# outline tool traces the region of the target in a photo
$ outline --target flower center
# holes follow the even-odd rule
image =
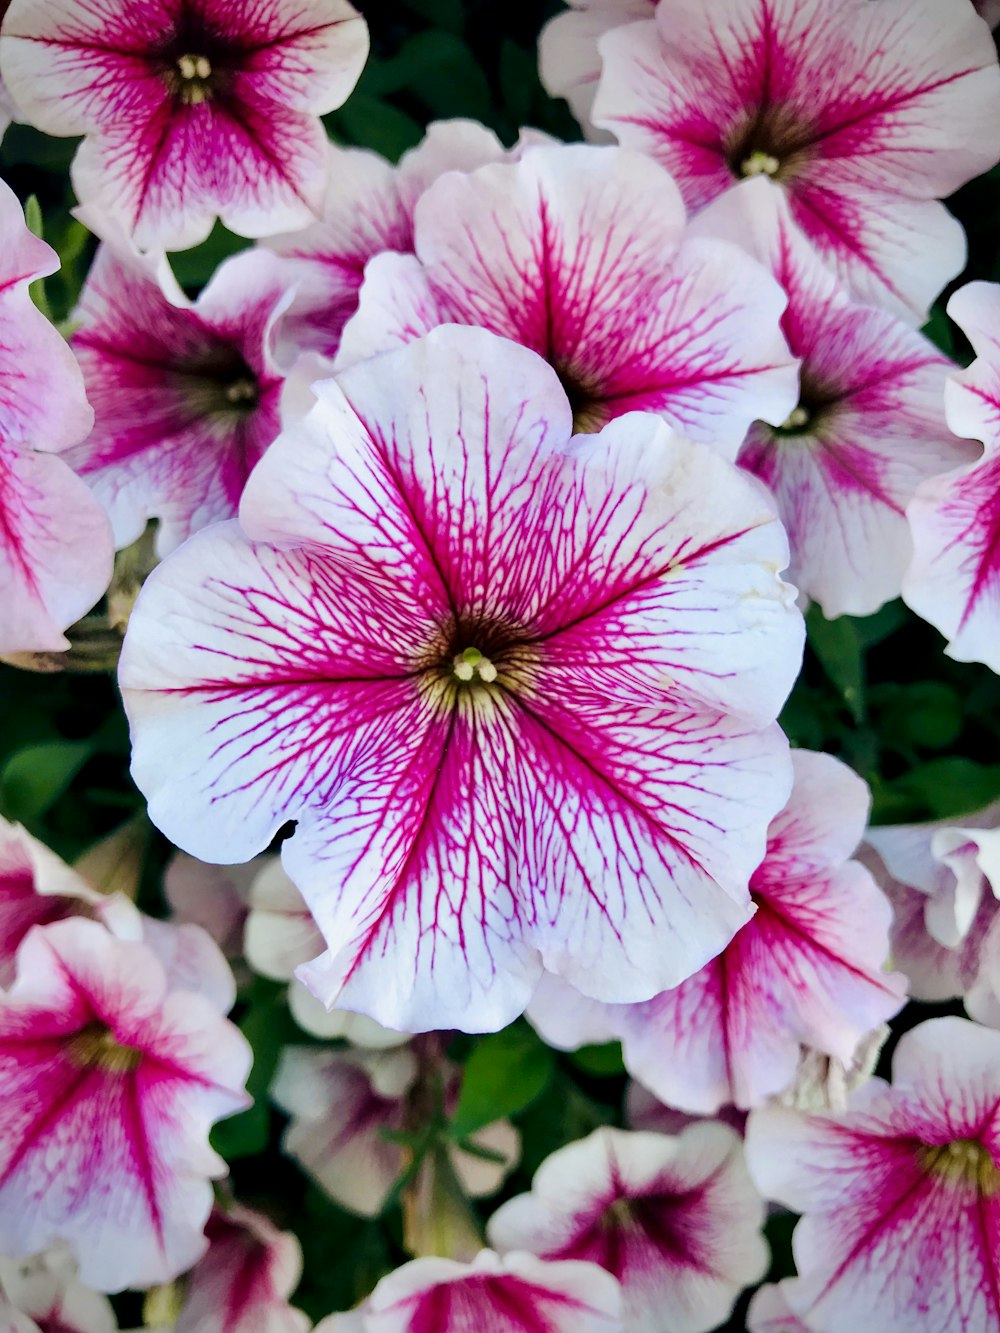
[[[87,1024],[69,1040],[65,1049],[67,1056],[74,1065],[84,1069],[98,1069],[110,1074],[127,1074],[135,1071],[143,1060],[143,1054],[140,1050],[118,1042],[111,1030],[104,1024],[96,1020]]]
[[[452,673],[457,680],[464,683],[479,681],[486,684],[491,684],[497,680],[498,675],[497,668],[491,660],[474,647],[468,647],[454,657],[452,665]]]
[[[776,177],[780,171],[781,165],[780,160],[772,154],[761,150],[756,150],[744,159],[739,169],[741,175],[746,178],[761,175]]]
[[[177,91],[182,101],[188,105],[198,105],[210,99],[213,91],[212,82],[213,72],[211,63],[207,55],[186,53],[179,56],[176,61]]]
[[[807,431],[812,422],[813,414],[809,408],[800,403],[792,411],[781,425],[776,429],[781,432],[792,434],[800,434]]]
[[[259,398],[259,388],[255,378],[251,376],[242,376],[228,383],[223,390],[223,395],[226,401],[233,406],[248,409],[256,406]]]
[[[960,1138],[945,1144],[921,1147],[918,1151],[918,1159],[924,1170],[954,1186],[965,1184],[975,1186],[981,1195],[991,1198],[1000,1193],[1000,1170],[987,1149],[975,1139]]]

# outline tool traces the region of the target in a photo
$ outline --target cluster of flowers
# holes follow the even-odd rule
[[[12,114],[52,134],[84,135],[72,166],[80,218],[102,239],[66,343],[31,302],[28,285],[56,262],[1,187],[0,653],[61,652],[68,628],[108,590],[115,556],[155,524],[156,565],[131,611],[119,672],[148,816],[182,850],[167,881],[175,919],[159,922],[94,887],[17,827],[0,830],[0,1261],[7,1328],[114,1329],[107,1293],[159,1286],[175,1333],[302,1331],[309,1322],[289,1304],[302,1261],[294,1237],[209,1186],[226,1168],[207,1140],[212,1124],[244,1107],[251,1050],[231,1021],[234,962],[283,981],[303,1029],[345,1043],[287,1048],[271,1094],[291,1117],[284,1146],[332,1197],[359,1214],[377,1215],[393,1191],[432,1093],[447,1117],[461,1079],[436,1033],[497,1031],[523,1014],[554,1047],[618,1039],[636,1087],[629,1130],[603,1129],[556,1152],[488,1224],[489,1251],[456,1223],[450,1258],[422,1257],[383,1279],[360,1308],[319,1325],[327,1333],[459,1333],[460,1329],[706,1333],[766,1271],[765,1200],[795,1210],[797,1276],[754,1296],[752,1329],[1000,1331],[1000,857],[998,809],[950,826],[870,830],[866,785],[834,757],[790,749],[775,721],[800,668],[806,600],[830,616],[871,613],[897,595],[947,635],[953,657],[1000,665],[1000,288],[968,284],[948,304],[978,355],[961,373],[916,329],[965,260],[964,235],[939,199],[1000,159],[1000,72],[988,24],[969,0],[599,0],[554,20],[542,36],[542,77],[572,103],[592,142],[568,146],[527,131],[511,150],[473,122],[439,122],[400,164],[328,144],[318,117],[346,99],[367,57],[366,27],[346,0],[12,0],[0,35],[0,65]],[[422,1188],[493,1194],[518,1156],[517,1132],[501,1120],[422,1160]],[[183,295],[165,255],[203,240],[216,219],[258,243],[225,262],[195,302]],[[927,1020],[898,1041],[891,1085],[870,1076],[881,1040],[908,996],[964,999],[970,1017]],[[279,857],[254,861],[293,820]]]

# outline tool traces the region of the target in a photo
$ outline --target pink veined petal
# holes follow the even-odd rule
[[[490,1251],[482,1251],[470,1265],[434,1258],[416,1259],[382,1280],[365,1304],[362,1327],[366,1333],[460,1333],[469,1328],[489,1328],[491,1333],[625,1333],[621,1317],[621,1292],[615,1280],[592,1264],[572,1262],[544,1263],[524,1254],[512,1254],[501,1260]]]
[[[176,1323],[176,1333],[307,1333],[310,1323],[304,1313],[289,1306],[288,1299],[302,1276],[302,1256],[300,1244],[291,1232],[281,1232],[263,1215],[235,1203],[226,1208],[215,1207],[206,1227],[209,1250],[185,1280],[184,1302]]]
[[[425,273],[402,261],[369,268],[357,314],[347,327],[340,365],[420,336],[434,319],[483,326],[530,347],[551,362],[566,387],[580,427],[591,431],[629,410],[652,410],[689,436],[733,454],[753,418],[782,422],[794,404],[796,376],[777,326],[784,299],[771,278],[718,244],[680,244],[685,214],[674,183],[649,160],[617,148],[563,147],[529,149],[520,161],[442,177],[419,199],[414,244]]]
[[[990,452],[1000,438],[1000,335],[996,332],[1000,313],[1000,284],[973,281],[955,292],[948,302],[947,313],[962,329],[973,346],[977,358],[968,368],[951,376],[946,389],[946,407],[949,425],[956,435],[985,442]]]
[[[228,1014],[236,1000],[236,983],[231,969],[219,947],[205,929],[193,923],[178,924],[149,917],[142,914],[142,940],[158,958],[166,974],[168,988],[200,995],[207,999],[221,1015]]]
[[[687,1127],[678,1137],[603,1128],[551,1155],[536,1172],[531,1192],[504,1203],[491,1219],[488,1238],[501,1252],[526,1250],[548,1260],[583,1260],[599,1264],[622,1282],[624,1313],[630,1333],[705,1333],[726,1319],[741,1288],[761,1278],[769,1257],[760,1231],[764,1207],[748,1178],[737,1135],[720,1123]]]
[[[5,1094],[0,1111],[0,1244],[7,1253],[29,1254],[61,1236],[72,1244],[84,1283],[109,1292],[169,1280],[190,1266],[205,1247],[201,1230],[212,1202],[208,1180],[223,1173],[226,1165],[207,1145],[211,1123],[248,1105],[243,1089],[251,1054],[243,1037],[200,996],[166,992],[166,976],[147,947],[117,939],[96,923],[75,919],[32,931],[20,949],[18,979],[0,1002],[0,1056]],[[94,1041],[106,1034],[115,1045],[116,1059],[109,1064],[92,1055]]]
[[[201,526],[235,515],[247,475],[280,430],[278,407],[282,378],[273,360],[274,326],[291,299],[290,276],[278,260],[257,249],[224,261],[194,306],[184,299],[168,269],[103,246],[97,255],[75,316],[78,328],[72,339],[97,416],[94,432],[67,458],[86,479],[109,513],[119,547],[139,538],[149,518],[158,518],[157,550],[164,555]]]
[[[60,458],[34,453],[14,454],[0,442],[0,599],[5,609],[0,628],[0,652],[60,651],[70,646],[62,631],[92,608],[109,585],[113,562],[113,545],[108,520],[86,486]]]

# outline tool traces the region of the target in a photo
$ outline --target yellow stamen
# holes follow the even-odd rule
[[[742,163],[740,169],[742,176],[747,177],[752,177],[760,175],[775,177],[780,170],[781,164],[778,158],[761,150],[757,150],[750,154]]]
[[[257,386],[250,378],[241,378],[228,385],[223,392],[227,401],[235,405],[255,401],[257,397]]]
[[[918,1158],[924,1169],[953,1185],[966,1184],[974,1185],[982,1196],[990,1198],[1000,1193],[1000,1171],[988,1149],[977,1140],[962,1138],[940,1145],[923,1147],[918,1150]]]
[[[203,55],[196,55],[186,54],[179,57],[177,61],[177,66],[182,78],[186,80],[192,80],[196,79],[205,80],[211,77],[212,69],[209,59]]]
[[[464,683],[468,683],[477,678],[487,684],[495,682],[498,675],[495,665],[476,648],[470,647],[454,658],[452,668],[454,676]]]
[[[801,406],[796,406],[789,415],[780,428],[784,430],[795,430],[803,428],[809,423],[810,417],[809,411],[805,408]]]
[[[113,1033],[103,1023],[95,1021],[88,1024],[71,1038],[65,1049],[67,1057],[80,1068],[99,1068],[107,1073],[122,1074],[133,1072],[141,1063],[143,1056],[140,1050],[118,1042]]]

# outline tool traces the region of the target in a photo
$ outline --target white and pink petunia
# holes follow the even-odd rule
[[[913,552],[905,510],[922,482],[975,456],[974,447],[955,438],[945,418],[945,383],[951,365],[926,338],[890,314],[852,300],[795,222],[787,196],[771,180],[759,179],[742,183],[704,211],[696,228],[741,243],[775,275],[789,297],[781,326],[793,354],[800,358],[801,389],[796,407],[776,430],[759,421],[752,427],[739,454],[739,464],[758,475],[774,493],[793,551],[789,577],[804,595],[816,601],[828,617],[869,614],[899,594]]]
[[[825,0],[660,0],[653,20],[612,30],[600,40],[604,68],[593,113],[595,123],[614,132],[623,144],[648,152],[674,174],[690,208],[698,209],[745,177],[768,176],[785,190],[795,220],[861,299],[920,322],[940,289],[964,267],[965,246],[962,228],[937,201],[994,164],[1000,156],[1000,73],[990,31],[967,0],[849,0],[832,5]]]
[[[667,1103],[688,1111],[711,1112],[728,1103],[747,1108],[788,1087],[796,1077],[803,1045],[850,1065],[859,1041],[900,1009],[905,999],[905,978],[883,971],[889,948],[890,906],[866,870],[850,858],[864,831],[870,802],[865,784],[840,762],[828,755],[796,751],[793,797],[770,826],[766,855],[749,882],[757,913],[720,955],[689,980],[642,1005],[621,1010],[619,1028],[631,1072]]]
[[[85,478],[109,515],[119,548],[139,538],[148,520],[157,519],[156,549],[162,556],[202,526],[235,516],[247,475],[279,432],[279,401],[284,378],[274,359],[275,325],[294,296],[283,264],[263,249],[252,250],[225,261],[194,304],[184,296],[164,258],[143,258],[106,244],[99,249],[73,320],[78,326],[72,340],[97,420],[87,440],[67,454],[68,462]]]
[[[803,1047],[811,1049],[814,1063],[825,1055],[850,1070],[859,1043],[901,1008],[905,998],[905,977],[883,971],[889,950],[890,906],[866,869],[851,858],[865,830],[870,798],[865,783],[833,756],[794,750],[795,783],[790,801],[769,827],[767,850],[749,885],[757,912],[718,956],[690,978],[641,1005],[598,1006],[557,991],[551,979],[537,992],[527,1013],[545,1039],[562,1048],[620,1038],[628,1071],[668,1106],[699,1115],[713,1113],[727,1105],[750,1108],[811,1075],[802,1069]]]
[[[807,1327],[837,1333],[873,1328],[895,1333],[926,1329],[941,1333],[997,1333],[1000,1320],[1000,1034],[959,1018],[933,1019],[902,1035],[894,1055],[892,1087],[876,1079],[854,1094],[849,1109],[839,1114],[807,1115],[774,1106],[752,1112],[747,1128],[747,1152],[751,1175],[765,1196],[803,1214],[792,1239],[798,1277],[781,1284],[785,1299]]]
[[[0,440],[0,654],[67,649],[63,631],[92,607],[106,589],[112,573],[113,549],[107,519],[85,486],[62,459],[51,456],[79,443],[94,422],[76,359],[58,333],[33,303],[28,289],[32,280],[57,271],[60,262],[51,248],[29,232],[16,196],[0,182]]]
[[[914,998],[933,1001],[964,998],[970,1015],[1000,1027],[998,1019],[988,1016],[995,979],[1000,980],[996,954],[1000,917],[997,889],[1000,883],[1000,805],[994,804],[961,818],[914,825],[882,826],[868,830],[866,859],[894,907],[891,938],[893,961],[908,977]]]
[[[216,217],[241,235],[261,236],[308,224],[318,215],[328,177],[327,139],[319,117],[344,103],[361,73],[368,51],[367,25],[347,0],[264,0],[251,6],[226,0],[136,0],[125,7],[110,0],[12,0],[0,38],[0,69],[23,117],[49,134],[85,136],[72,165],[73,184],[80,201],[117,219],[141,249],[183,249],[207,238]]]
[[[20,1260],[0,1258],[0,1330],[4,1333],[117,1333],[118,1323],[110,1301],[103,1295],[86,1287],[77,1279],[75,1262],[66,1246],[57,1245],[41,1253]]]
[[[784,535],[761,488],[713,452],[680,438],[653,415],[629,414],[592,436],[571,440],[571,407],[553,370],[531,352],[481,330],[443,327],[417,343],[359,366],[321,386],[318,406],[272,445],[244,492],[240,522],[200,532],[153,572],[132,615],[120,671],[135,739],[133,771],[157,824],[185,849],[208,860],[250,858],[291,818],[298,824],[281,853],[327,942],[328,952],[299,973],[327,1005],[354,1008],[397,1030],[499,1028],[521,1013],[544,967],[605,1001],[640,1001],[681,980],[717,953],[751,914],[747,882],[791,782],[785,742],[773,721],[798,667],[803,631],[790,588],[776,574],[787,558]]]
[[[324,950],[324,940],[297,888],[289,878],[278,857],[261,858],[258,871],[251,882],[248,895],[249,911],[245,922],[244,947],[247,961],[254,971],[273,980],[290,981],[299,966],[310,961]]]
[[[1000,285],[975,281],[958,290],[948,302],[948,314],[963,328],[977,355],[970,368],[954,375],[948,381],[945,400],[949,425],[957,436],[983,442],[985,448],[975,453],[973,461],[925,481],[908,510],[915,552],[903,586],[903,596],[912,609],[938,628],[948,639],[947,654],[961,661],[981,661],[1000,672],[1000,392]]]
[[[767,1268],[770,1254],[761,1232],[765,1209],[746,1172],[739,1137],[719,1123],[703,1123],[685,1128],[677,1137],[604,1128],[553,1153],[536,1172],[531,1192],[504,1203],[489,1222],[488,1239],[500,1252],[526,1251],[550,1261],[581,1260],[597,1263],[618,1278],[623,1290],[625,1325],[631,1333],[705,1333],[726,1320],[742,1288],[760,1280]]]
[[[621,1314],[621,1290],[613,1278],[594,1264],[575,1262],[544,1263],[527,1254],[513,1254],[501,1259],[493,1251],[483,1251],[469,1264],[441,1258],[418,1258],[382,1279],[366,1302],[355,1311],[325,1319],[316,1328],[315,1333],[466,1333],[473,1329],[491,1333],[606,1333],[626,1333]]]
[[[515,160],[527,145],[547,139],[538,131],[524,131],[515,147],[507,151],[495,134],[476,122],[459,118],[431,123],[422,142],[403,155],[396,167],[371,151],[330,145],[329,184],[319,220],[300,230],[268,238],[266,246],[284,258],[297,291],[289,316],[283,323],[285,349],[291,360],[296,351],[308,350],[330,359],[336,355],[345,325],[356,309],[366,263],[381,251],[413,252],[413,212],[422,193],[440,176],[449,171],[471,171],[486,164]]]
[[[782,423],[797,402],[798,372],[777,325],[786,301],[777,283],[763,268],[733,246],[714,239],[685,240],[686,209],[669,175],[643,155],[612,147],[561,145],[527,147],[519,161],[441,177],[421,196],[415,212],[414,255],[382,254],[367,265],[358,311],[344,331],[337,363],[342,367],[413,340],[440,323],[476,324],[531,348],[553,365],[571,401],[577,430],[591,431],[632,410],[655,412],[691,439],[714,445],[733,457],[753,419]]]
[[[601,70],[598,40],[605,32],[628,23],[654,17],[656,0],[569,0],[571,8],[557,15],[546,24],[539,35],[539,72],[542,85],[551,96],[565,98],[588,138],[600,137],[590,118]]]
[[[307,1333],[311,1323],[304,1313],[290,1306],[289,1299],[302,1274],[302,1250],[293,1233],[279,1231],[265,1215],[238,1204],[214,1208],[205,1229],[209,1249],[184,1280],[184,1295],[173,1333]]]
[[[429,1088],[437,1088],[441,1101],[435,1110],[446,1117],[455,1110],[460,1079],[456,1065],[438,1060],[429,1072],[413,1050],[349,1051],[309,1047],[285,1048],[270,1095],[291,1118],[282,1146],[340,1205],[362,1216],[377,1217],[406,1168],[408,1156],[398,1136],[425,1126],[412,1123],[415,1106],[426,1120]],[[448,1152],[451,1169],[466,1195],[481,1198],[495,1193],[520,1156],[519,1133],[506,1121],[498,1120],[471,1136],[472,1152],[452,1143]],[[496,1160],[476,1155],[475,1148],[493,1154]]]
[[[0,1080],[5,1091],[0,1107],[0,1252],[29,1256],[60,1238],[69,1244],[79,1264],[81,1280],[100,1292],[169,1281],[198,1260],[207,1245],[202,1232],[212,1204],[210,1180],[225,1173],[225,1164],[207,1144],[211,1124],[249,1104],[243,1088],[252,1055],[242,1035],[203,996],[168,988],[168,977],[155,953],[144,944],[118,939],[97,922],[71,918],[30,932],[20,947],[16,981],[0,998]]]

